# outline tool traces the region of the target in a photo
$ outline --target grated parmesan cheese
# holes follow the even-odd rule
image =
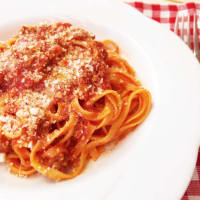
[[[37,26],[23,26],[15,37],[16,39],[12,45],[2,51],[0,55],[0,78],[4,83],[0,90],[0,95],[8,94],[4,99],[5,108],[0,115],[0,122],[2,134],[9,133],[11,137],[16,133],[21,133],[20,137],[16,141],[22,148],[24,144],[31,149],[33,144],[32,142],[34,137],[39,137],[38,130],[41,128],[48,129],[56,120],[51,118],[49,114],[51,104],[58,101],[64,104],[69,104],[76,97],[82,100],[86,100],[96,93],[101,94],[106,87],[105,74],[108,68],[106,61],[106,52],[101,45],[97,42],[92,34],[80,28],[60,23],[58,24],[48,24],[44,23]],[[68,114],[70,108],[66,105],[60,112],[64,115]],[[47,136],[47,141],[50,142],[51,138]]]

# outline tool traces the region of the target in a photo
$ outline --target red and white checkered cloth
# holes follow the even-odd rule
[[[183,12],[185,15],[189,13],[191,15],[190,19],[191,23],[191,41],[193,40],[192,33],[193,35],[193,23],[194,19],[193,15],[198,12],[200,16],[200,4],[190,3],[178,5],[168,5],[148,4],[140,2],[128,2],[128,4],[134,7],[141,12],[146,16],[161,23],[162,24],[173,31],[174,31],[174,26],[177,14]],[[199,154],[195,170],[193,174],[192,179],[183,197],[182,196],[182,200],[200,200],[200,148],[199,150]],[[193,42],[191,42],[191,43],[193,49]],[[186,31],[185,29],[185,33],[186,35]],[[199,20],[200,22],[200,17]],[[200,31],[199,34],[200,36]]]
[[[200,4],[190,3],[178,5],[163,5],[153,4],[149,4],[138,2],[130,2],[128,4],[134,7],[141,12],[146,16],[161,23],[162,25],[171,30],[174,31],[174,26],[177,14],[178,12],[180,16],[182,15],[186,16],[188,13],[190,16],[190,24],[191,42],[191,46],[193,50],[193,28],[194,14],[198,14],[199,17],[200,15]],[[185,37],[187,33],[186,26],[184,31]],[[187,19],[188,18],[185,18],[185,22]],[[179,31],[179,36],[180,34],[180,29]],[[200,34],[200,29],[199,31],[199,36]],[[200,18],[197,19],[200,21]]]

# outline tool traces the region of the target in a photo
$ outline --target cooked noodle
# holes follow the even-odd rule
[[[38,26],[23,27],[15,37],[7,43],[2,43],[1,47],[0,60],[1,69],[0,74],[1,78],[0,87],[0,128],[1,132],[0,139],[0,151],[6,154],[6,160],[12,173],[22,176],[28,176],[37,172],[46,176],[54,180],[63,180],[75,177],[83,170],[90,158],[96,160],[102,152],[105,146],[114,141],[118,141],[120,137],[130,132],[138,125],[142,123],[149,113],[151,106],[151,96],[148,90],[144,89],[141,84],[135,77],[135,73],[132,67],[120,55],[118,44],[110,40],[99,42],[95,41],[94,36],[83,30],[64,23],[60,23],[52,25],[43,24]]]

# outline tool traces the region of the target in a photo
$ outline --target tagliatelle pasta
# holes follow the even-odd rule
[[[73,178],[82,172],[89,159],[97,160],[105,146],[114,141],[118,141],[120,137],[130,132],[137,126],[142,123],[149,113],[151,106],[151,96],[148,90],[144,89],[135,77],[135,73],[131,66],[120,55],[119,47],[115,42],[108,40],[101,42],[95,40],[95,36],[82,29],[75,27],[68,23],[58,23],[54,24],[42,24],[34,26],[23,26],[15,37],[8,42],[3,42],[0,46],[0,152],[6,154],[6,161],[12,173],[22,176],[29,176],[37,172],[54,180],[63,180]]]

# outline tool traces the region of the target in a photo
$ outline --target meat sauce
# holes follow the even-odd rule
[[[81,101],[86,101],[93,95],[99,93],[106,89],[111,88],[106,78],[108,66],[106,62],[107,57],[107,53],[100,42],[95,41],[95,37],[83,29],[77,28],[68,23],[58,23],[56,24],[42,24],[35,26],[23,26],[17,34],[8,42],[2,42],[0,46],[0,127],[1,131],[0,142],[0,152],[7,152],[11,143],[27,143],[27,147],[38,140],[47,127],[52,126],[53,122],[49,122],[46,113],[49,111],[53,113],[57,112],[56,103],[64,103],[65,105],[62,110],[63,119],[68,119],[69,105],[72,100],[76,97]],[[83,127],[85,123],[79,116],[80,124],[74,129],[78,131],[74,136],[80,139],[84,133],[88,129]],[[5,132],[12,138],[12,142],[4,137]]]

